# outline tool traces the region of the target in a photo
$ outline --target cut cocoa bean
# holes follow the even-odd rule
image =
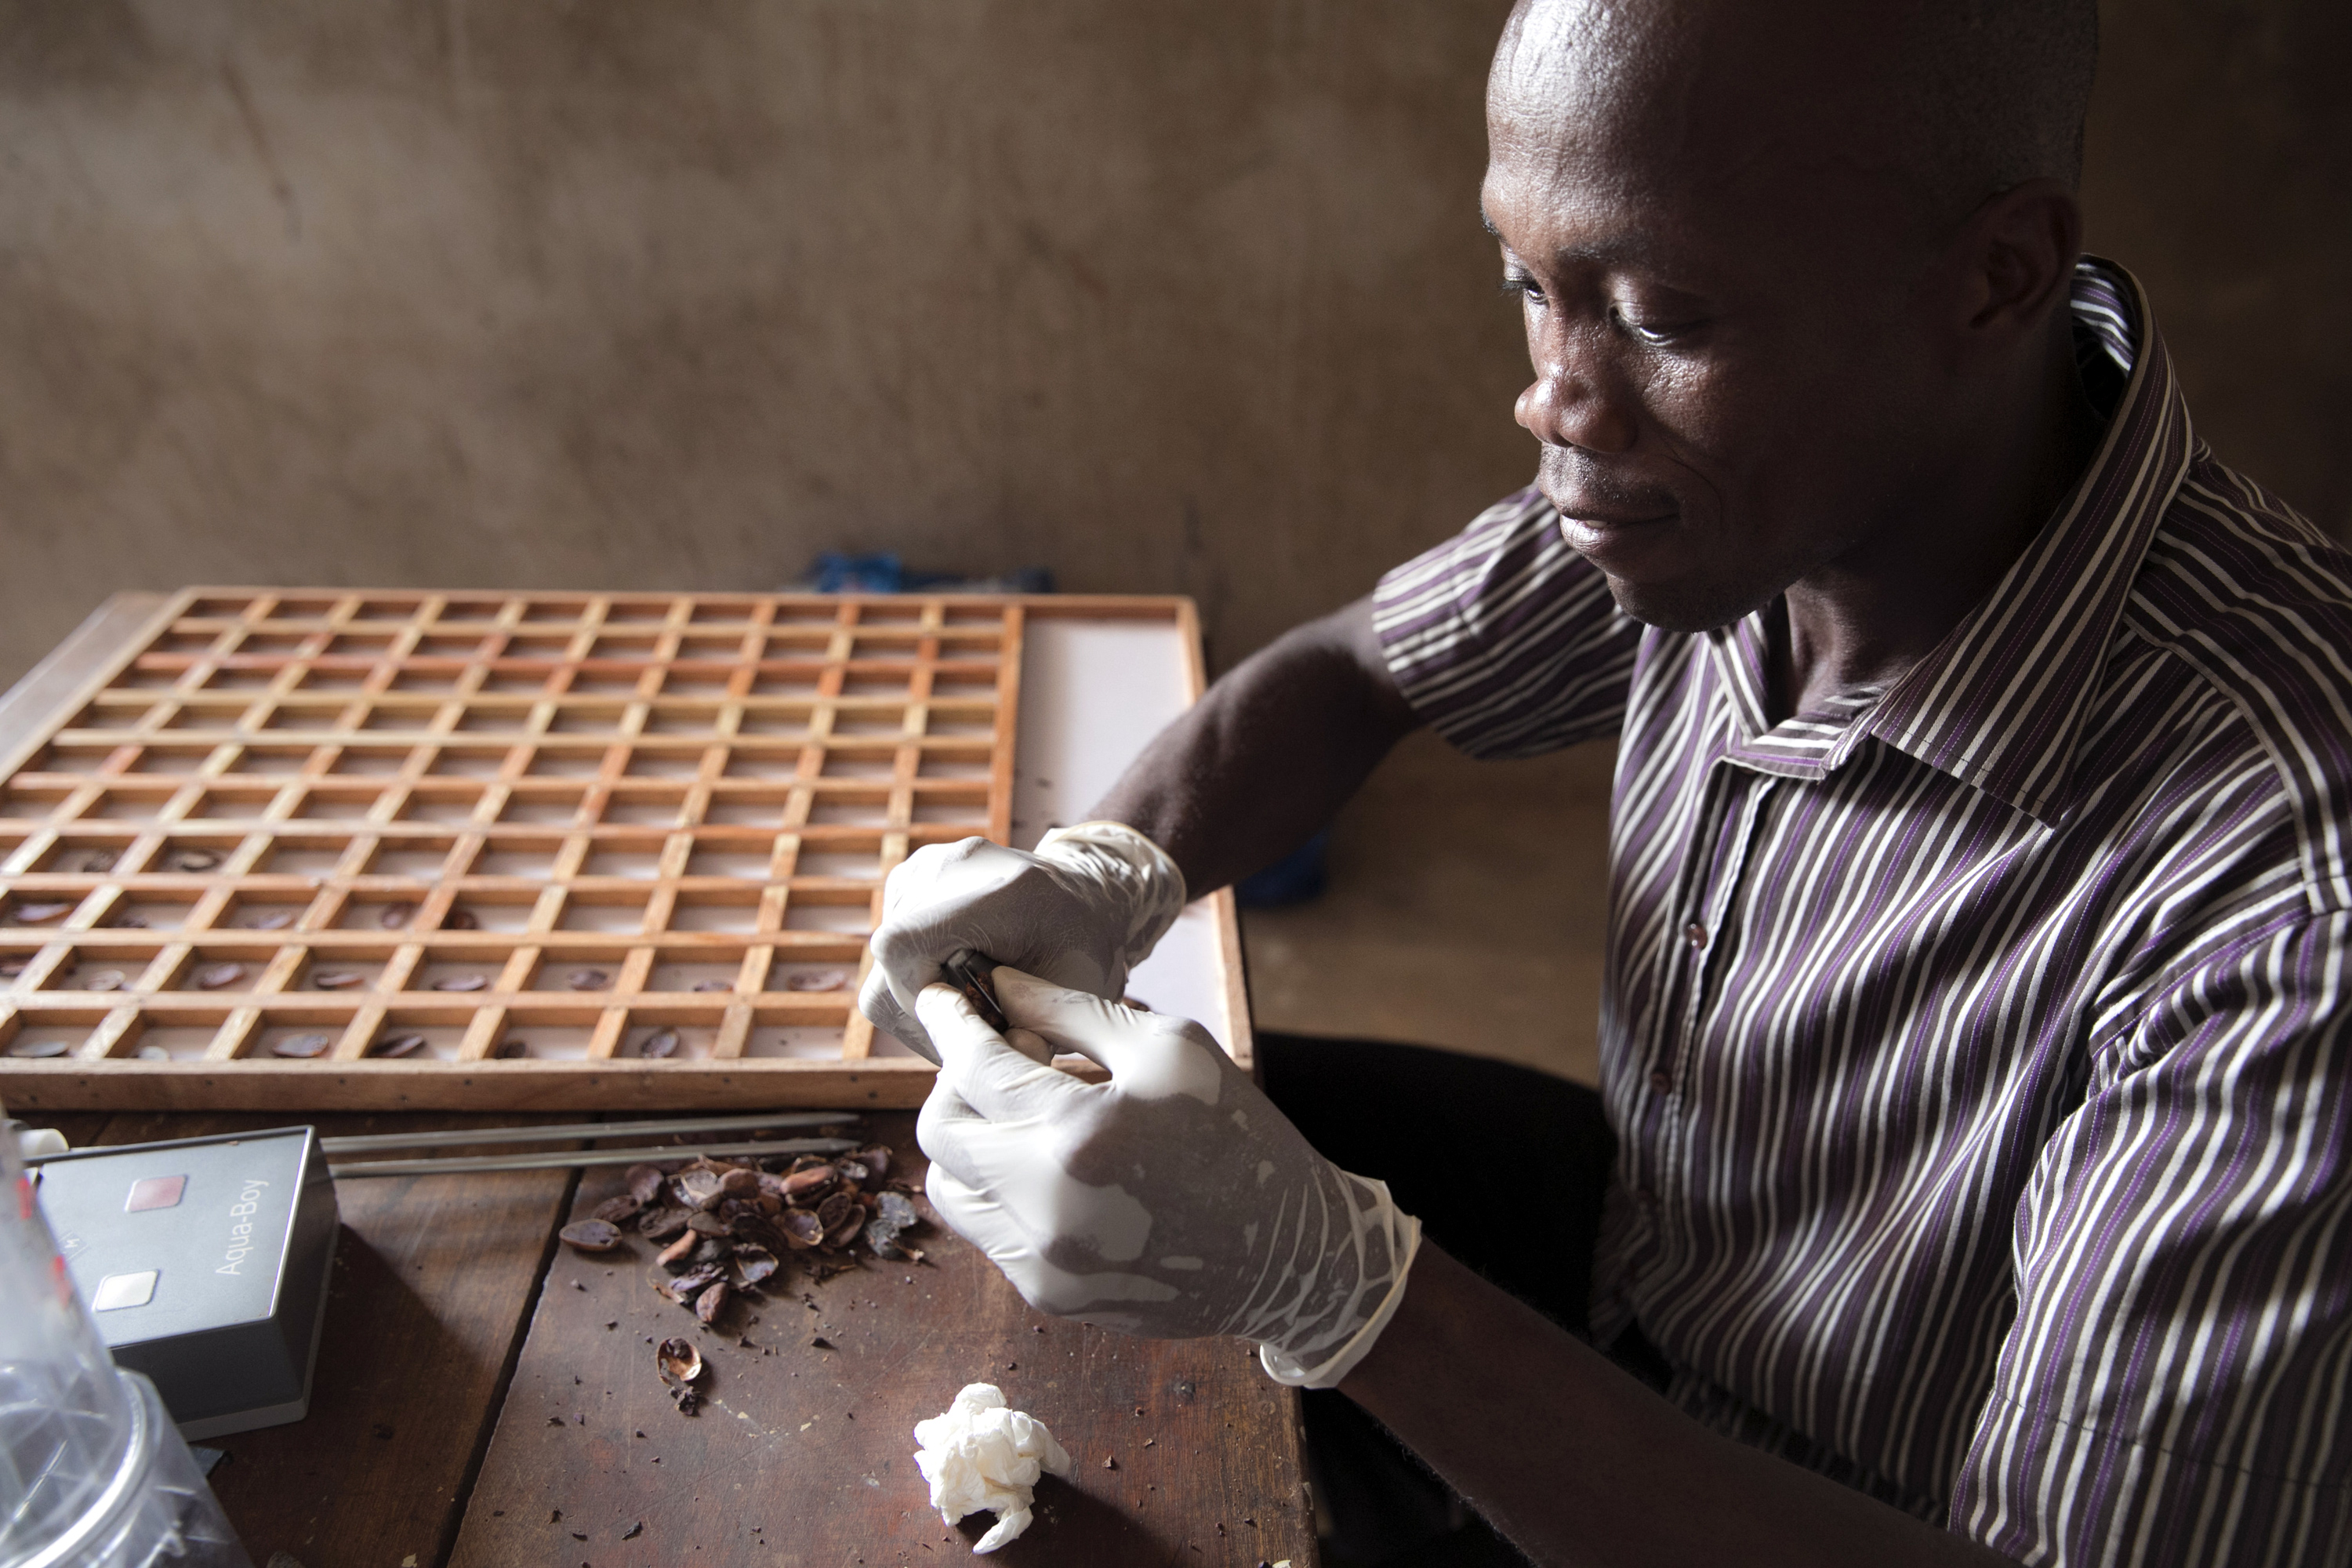
[[[617,1224],[636,1215],[642,1205],[632,1194],[623,1194],[604,1200],[592,1210],[593,1217]]]
[[[55,1038],[40,1038],[20,1041],[11,1047],[9,1053],[13,1057],[39,1059],[53,1058],[66,1055],[72,1048],[67,1041]]]
[[[639,1047],[638,1054],[641,1058],[655,1060],[668,1058],[677,1053],[682,1039],[676,1028],[661,1027],[649,1034]]]
[[[446,931],[472,931],[479,929],[479,918],[470,910],[451,910],[443,919],[440,928]]]
[[[527,1043],[521,1040],[510,1038],[500,1043],[494,1053],[497,1059],[520,1059],[527,1058],[530,1054]]]
[[[115,852],[99,851],[86,856],[80,863],[79,869],[86,874],[98,874],[111,870],[117,863],[118,856]]]
[[[680,1304],[689,1304],[698,1293],[718,1281],[721,1272],[719,1266],[713,1264],[697,1264],[663,1285],[663,1292]]]
[[[378,920],[380,929],[395,930],[405,926],[411,918],[413,911],[409,906],[403,904],[394,904],[386,907],[381,913]]]
[[[787,991],[809,993],[831,992],[845,988],[848,980],[847,972],[838,969],[826,969],[794,973],[786,977],[784,984]]]
[[[696,983],[691,989],[697,993],[709,993],[731,992],[735,987],[733,981],[713,979],[707,979]]]
[[[171,1058],[170,1051],[160,1046],[150,1045],[140,1047],[134,1055],[138,1059],[152,1061],[169,1061]]]
[[[121,990],[126,983],[126,978],[121,971],[102,970],[86,976],[81,983],[81,989],[96,992],[109,992]]]
[[[431,989],[440,992],[457,993],[470,993],[487,989],[489,984],[488,977],[478,973],[472,974],[443,977],[431,983]]]
[[[559,1237],[565,1244],[582,1252],[604,1253],[622,1247],[624,1237],[617,1226],[603,1218],[589,1218],[568,1225],[560,1230]]]
[[[568,977],[567,983],[571,989],[577,991],[596,991],[609,988],[612,983],[612,974],[607,971],[591,968],[572,971]]]
[[[24,955],[0,959],[0,978],[15,978],[22,974],[29,965],[31,960]]]
[[[173,868],[181,872],[198,873],[215,869],[222,864],[224,857],[218,852],[200,849],[181,852],[173,858]]]
[[[15,904],[9,912],[11,919],[19,923],[31,925],[47,923],[64,916],[75,907],[72,901],[41,901],[21,900]]]
[[[723,1279],[712,1283],[699,1293],[693,1304],[698,1321],[707,1325],[714,1323],[724,1311],[732,1296],[732,1288]]]
[[[387,1037],[380,1040],[370,1047],[367,1054],[377,1058],[399,1058],[413,1055],[425,1048],[429,1042],[425,1035],[410,1033]]]
[[[272,1055],[291,1058],[312,1058],[323,1054],[334,1044],[331,1036],[320,1033],[308,1033],[281,1038],[270,1047]]]
[[[365,984],[365,976],[354,972],[340,971],[313,973],[310,982],[312,988],[323,990],[342,990],[355,988]]]
[[[656,1366],[665,1382],[682,1387],[698,1382],[703,1374],[704,1365],[698,1348],[688,1340],[671,1338],[663,1341],[657,1348]]]
[[[138,930],[149,929],[149,922],[142,917],[134,914],[123,916],[112,922],[113,929]]]
[[[263,931],[281,931],[293,924],[297,915],[292,911],[280,910],[260,915],[247,923],[247,929]]]
[[[671,1205],[647,1206],[637,1218],[639,1232],[653,1240],[665,1240],[686,1232],[690,1211]]]
[[[230,963],[224,963],[202,966],[194,971],[193,978],[198,988],[205,990],[219,990],[234,986],[245,978],[247,972],[244,964]]]
[[[816,1214],[803,1208],[787,1207],[776,1223],[791,1246],[796,1248],[810,1248],[822,1245],[826,1228]]]

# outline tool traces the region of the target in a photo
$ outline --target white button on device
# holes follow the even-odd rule
[[[108,1276],[101,1279],[91,1298],[91,1310],[98,1312],[142,1306],[152,1300],[158,1277],[158,1270],[148,1270],[136,1273]]]

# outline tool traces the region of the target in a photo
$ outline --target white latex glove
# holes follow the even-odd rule
[[[1280,1381],[1313,1387],[1335,1386],[1370,1348],[1399,1302],[1419,1236],[1418,1222],[1398,1212],[1384,1184],[1343,1172],[1320,1156],[1197,1024],[1118,1005],[1007,968],[996,970],[996,994],[1013,1026],[1010,1042],[989,1028],[957,991],[942,984],[921,992],[918,1008],[942,1057],[941,1071],[919,1121],[918,1140],[931,1161],[927,1193],[945,1221],[983,1250],[1036,1309],[1139,1335],[1171,1339],[1235,1334],[1258,1342],[1265,1368]],[[1110,1070],[1108,1084],[1089,1084],[1039,1061],[1055,1049],[1079,1052]]]
[[[1186,902],[1183,877],[1172,860],[1146,836],[1121,823],[1092,822],[1049,832],[1032,854],[975,837],[919,849],[892,871],[886,885],[883,920],[869,943],[876,961],[861,991],[860,1008],[872,1023],[932,1060],[940,1059],[914,1006],[921,989],[941,979],[941,964],[961,953],[971,952],[1109,1000],[1122,996],[1131,967],[1147,956]]]

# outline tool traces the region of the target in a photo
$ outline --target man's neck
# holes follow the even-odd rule
[[[1784,615],[1772,616],[1768,670],[1771,721],[1811,710],[1841,693],[1886,687],[1935,647],[1990,593],[2074,487],[2096,452],[2104,424],[2084,392],[2073,358],[2069,321],[2061,321],[2039,379],[1983,423],[1982,436],[1961,446],[1955,459],[1859,545],[1786,589]]]

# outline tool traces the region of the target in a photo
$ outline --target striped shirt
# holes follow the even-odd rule
[[[1938,649],[1888,685],[1768,724],[1763,616],[1704,635],[1666,634],[1627,618],[1531,489],[1381,581],[1374,614],[1391,668],[1422,718],[1473,755],[1510,758],[1616,735],[1609,948],[1601,1019],[1602,1092],[1620,1142],[1597,1262],[1593,1324],[1602,1343],[1634,1322],[1675,1369],[1669,1396],[1701,1420],[2032,1563],[2352,1563],[2352,561],[2293,510],[2216,462],[2198,439],[2137,285],[2119,269],[2085,262],[2074,295],[2085,384],[2109,415],[2099,455],[2067,503]]]

